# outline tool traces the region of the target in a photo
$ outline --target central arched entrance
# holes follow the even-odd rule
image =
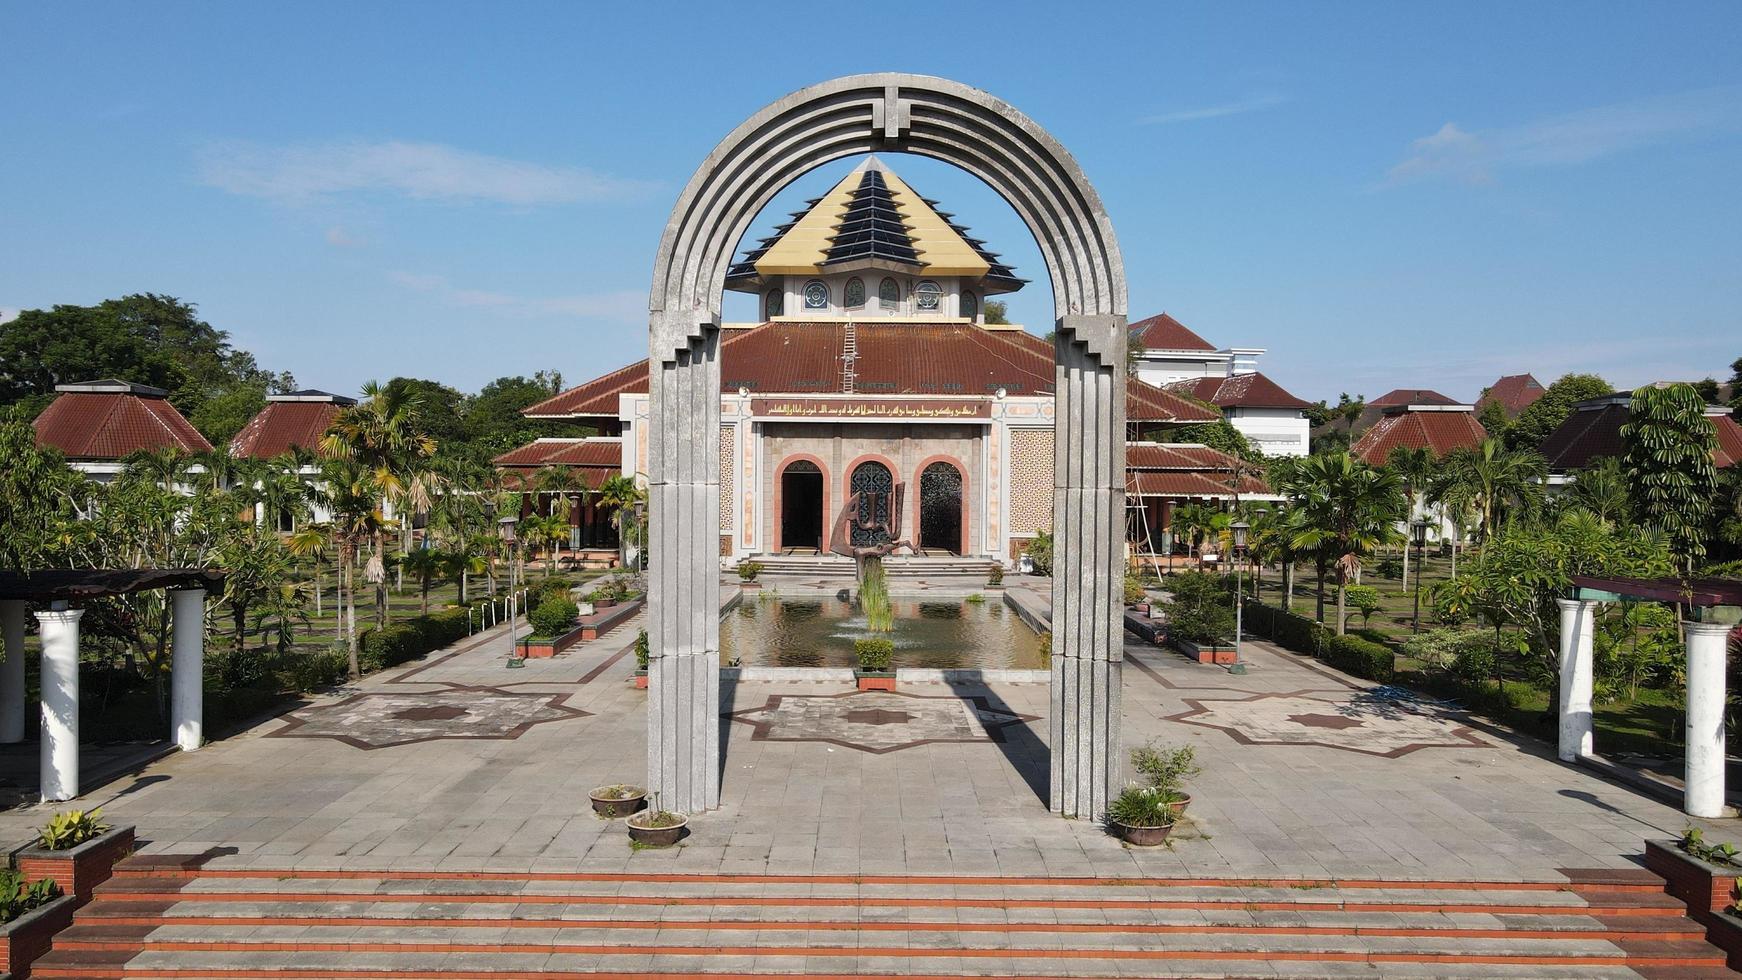
[[[745,121],[712,151],[680,194],[663,234],[650,293],[650,412],[647,430],[649,529],[649,638],[648,787],[670,811],[695,812],[719,805],[720,403],[721,298],[732,252],[760,211],[780,190],[809,170],[838,159],[876,152],[906,152],[942,160],[980,178],[1010,204],[1033,234],[1048,271],[1055,304],[1055,452],[1052,704],[1050,715],[1050,808],[1068,816],[1098,819],[1123,776],[1118,736],[1122,637],[1119,618],[1124,522],[1126,287],[1119,247],[1098,196],[1070,154],[1047,131],[1003,100],[956,81],[917,75],[887,73],[834,78],[779,99]]]
[[[917,536],[920,549],[946,551],[959,556],[966,551],[966,528],[963,495],[964,481],[962,471],[953,462],[938,460],[927,465],[921,470],[918,482],[919,515]]]
[[[788,554],[820,553],[823,546],[825,476],[820,467],[809,459],[796,459],[785,465],[780,476],[780,552]]]

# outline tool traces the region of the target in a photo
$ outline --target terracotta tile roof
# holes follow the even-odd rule
[[[162,396],[132,393],[75,391],[62,392],[34,421],[39,445],[52,446],[73,460],[119,460],[138,450],[173,446],[191,453],[211,450],[209,442]]]
[[[1165,312],[1129,325],[1132,339],[1151,350],[1174,350],[1215,351],[1216,348]]]
[[[1620,430],[1631,417],[1626,396],[1582,402],[1558,428],[1547,437],[1539,448],[1551,471],[1564,472],[1583,468],[1598,458],[1623,455],[1626,447]],[[1714,464],[1721,469],[1742,464],[1742,427],[1732,415],[1710,416],[1717,430],[1717,447],[1714,454]]]
[[[1232,470],[1237,461],[1228,454],[1201,444],[1181,444],[1146,442],[1127,442],[1127,469],[1182,470]]]
[[[1013,395],[1051,395],[1054,377],[1052,344],[1021,330],[995,331],[958,323],[871,322],[856,324],[855,392],[868,395],[907,394],[989,395],[1001,388]],[[843,360],[846,326],[842,323],[779,321],[727,333],[721,347],[722,392],[734,392],[743,387],[759,393],[799,394],[836,393],[843,391]],[[523,410],[530,417],[617,417],[619,395],[648,392],[647,361],[642,361],[571,389]],[[1216,419],[1215,412],[1134,378],[1128,386],[1127,412],[1132,421],[1196,422]]]
[[[1127,493],[1154,496],[1195,496],[1232,497],[1231,477],[1237,461],[1232,456],[1204,445],[1131,442],[1126,445]],[[1242,476],[1238,490],[1242,495],[1265,494],[1270,492],[1263,480],[1255,476]]]
[[[1233,492],[1225,474],[1210,475],[1196,472],[1178,472],[1127,470],[1127,494],[1142,496],[1232,498]],[[1240,495],[1260,495],[1269,493],[1268,487],[1256,478],[1246,477],[1241,480]]]
[[[566,467],[578,473],[589,489],[598,490],[609,477],[621,474],[622,442],[616,439],[578,438],[542,438],[493,458],[494,464],[508,471],[506,482],[516,486],[526,486],[535,479],[538,471],[548,465]]]
[[[1452,405],[1461,403],[1441,393],[1428,389],[1405,389],[1399,388],[1388,392],[1366,402],[1367,407],[1396,407],[1414,404],[1443,405]]]
[[[333,401],[270,401],[231,441],[231,454],[238,457],[265,459],[280,455],[296,445],[310,450],[318,449],[319,441],[343,406]]]
[[[1311,403],[1293,396],[1262,373],[1254,372],[1226,377],[1205,377],[1174,382],[1161,386],[1165,390],[1186,394],[1222,408],[1272,408],[1305,409],[1311,407]]]
[[[1383,465],[1394,448],[1428,448],[1437,459],[1456,449],[1478,446],[1488,435],[1471,411],[1393,411],[1385,414],[1350,447],[1352,453],[1372,465]]]
[[[1486,389],[1476,404],[1478,411],[1490,403],[1499,403],[1509,417],[1515,417],[1544,393],[1545,389],[1533,375],[1526,374],[1503,376]]]

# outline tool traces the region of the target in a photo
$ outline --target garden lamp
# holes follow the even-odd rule
[[[498,519],[496,523],[498,535],[509,555],[508,614],[510,648],[507,668],[524,668],[524,658],[519,651],[516,624],[518,610],[518,600],[516,590],[516,573],[518,564],[515,553],[518,543],[517,528],[518,516],[510,514]]]
[[[1235,604],[1236,608],[1235,661],[1230,667],[1230,673],[1243,674],[1246,670],[1242,657],[1243,613],[1244,602],[1243,585],[1243,556],[1246,545],[1246,540],[1250,525],[1244,521],[1236,521],[1231,525],[1235,558],[1236,580]]]
[[[1419,632],[1419,614],[1422,572],[1422,564],[1427,536],[1431,523],[1424,517],[1419,517],[1410,524],[1413,543],[1416,552],[1417,566],[1414,594],[1414,610],[1412,616],[1412,635]]]

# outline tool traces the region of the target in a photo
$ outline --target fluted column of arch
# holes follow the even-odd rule
[[[888,72],[834,79],[791,94],[750,117],[712,151],[681,194],[663,234],[650,297],[650,343],[653,371],[650,619],[649,783],[669,809],[698,810],[718,804],[718,733],[716,724],[699,722],[701,706],[717,711],[718,673],[710,661],[705,681],[693,673],[702,657],[717,652],[717,456],[718,425],[718,328],[725,275],[732,251],[756,216],[779,191],[804,173],[835,159],[876,151],[908,152],[946,161],[982,179],[1010,203],[1033,234],[1045,260],[1056,303],[1059,371],[1055,509],[1055,609],[1052,809],[1074,817],[1098,817],[1119,777],[1118,722],[1124,423],[1125,277],[1116,238],[1097,195],[1070,154],[1044,129],[1004,101],[955,81]]]

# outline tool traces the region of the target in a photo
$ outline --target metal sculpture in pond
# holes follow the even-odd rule
[[[911,542],[902,540],[900,518],[903,508],[905,485],[894,481],[888,468],[879,463],[867,462],[856,468],[850,479],[848,497],[835,523],[831,539],[831,551],[855,559],[861,569],[867,557],[883,557],[903,548],[913,554],[914,548]]]

